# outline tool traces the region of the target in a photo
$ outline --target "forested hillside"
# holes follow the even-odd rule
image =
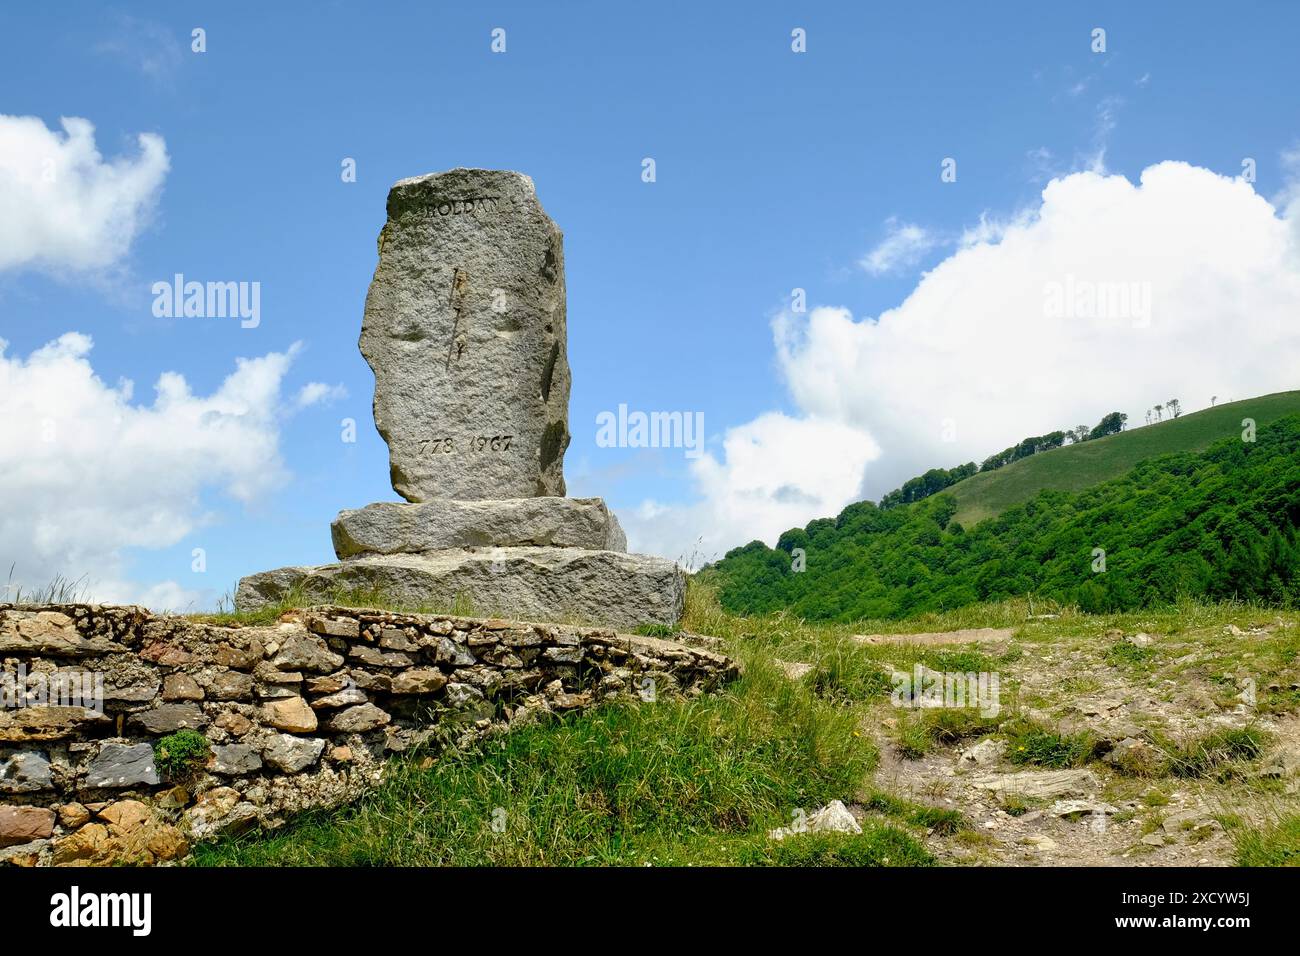
[[[955,517],[967,527],[1026,501],[1043,489],[1076,491],[1125,474],[1141,460],[1164,454],[1200,451],[1221,438],[1240,433],[1244,418],[1261,425],[1291,414],[1300,414],[1300,391],[1288,391],[1226,403],[1142,427],[1102,435],[1015,460],[996,470],[984,470],[950,486],[959,507]]]
[[[821,519],[782,535],[775,550],[758,541],[732,551],[705,573],[718,579],[723,607],[736,613],[761,613],[787,608],[805,618],[843,621],[869,617],[898,617],[1028,594],[1073,602],[1090,611],[1126,610],[1173,600],[1182,595],[1251,599],[1292,606],[1300,596],[1300,416],[1291,415],[1259,428],[1254,443],[1235,437],[1220,440],[1202,452],[1168,455],[1146,460],[1123,476],[1077,492],[1048,490],[969,529],[954,519],[959,504],[951,491],[912,504],[882,510],[870,501],[852,504],[835,519]]]

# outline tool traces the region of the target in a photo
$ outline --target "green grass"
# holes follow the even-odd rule
[[[984,736],[997,730],[1002,722],[1003,716],[986,716],[975,708],[937,708],[906,711],[896,725],[894,739],[896,748],[905,759],[917,759],[931,752],[940,745],[952,744],[961,740]]]
[[[1235,834],[1237,863],[1241,866],[1262,867],[1289,867],[1300,866],[1300,814],[1293,813],[1281,817],[1272,824],[1258,828],[1243,828]]]
[[[1082,766],[1099,756],[1099,743],[1095,735],[1085,731],[1072,734],[1062,734],[1054,730],[1021,718],[1016,718],[1005,723],[1002,729],[1008,743],[1006,755],[1008,760],[1014,764],[1029,764],[1052,769],[1062,769]]]
[[[990,661],[977,649],[865,646],[846,640],[842,627],[837,631],[776,615],[756,620],[721,613],[710,590],[691,585],[684,629],[723,638],[745,674],[722,693],[692,700],[620,703],[519,730],[470,752],[447,752],[433,762],[409,754],[388,761],[385,782],[350,808],[307,813],[282,830],[244,835],[197,847],[194,861],[200,865],[678,865],[921,866],[935,862],[919,841],[920,830],[944,835],[966,831],[961,813],[873,793],[867,807],[885,818],[867,819],[861,836],[800,834],[779,842],[767,839],[768,830],[789,824],[794,811],[810,812],[836,798],[850,803],[861,791],[879,755],[861,726],[868,712],[888,698],[883,661],[984,669]],[[817,669],[802,681],[790,681],[775,662],[779,659],[812,661]],[[964,718],[949,711],[932,718],[943,723]],[[1002,622],[1015,617],[998,608],[987,611]]]
[[[799,850],[766,847],[766,831],[787,823],[797,808],[810,812],[833,799],[850,800],[878,757],[873,745],[860,734],[855,710],[822,702],[759,656],[748,659],[745,677],[720,694],[693,700],[616,704],[515,732],[473,752],[448,752],[429,766],[409,756],[389,761],[386,782],[350,809],[310,814],[281,832],[198,847],[195,861],[205,865],[638,865],[648,862],[780,862]],[[879,832],[844,849],[843,863],[883,855],[912,861],[897,837]],[[834,857],[818,849],[813,855],[830,864]]]
[[[856,654],[844,647],[839,653],[832,652],[819,655],[821,659],[805,680],[817,696],[832,702],[843,703],[867,701],[876,698],[887,698],[892,691],[893,683],[889,674],[876,662],[862,654]]]
[[[1116,642],[1106,651],[1105,658],[1107,662],[1114,666],[1133,665],[1142,665],[1151,661],[1155,656],[1154,648],[1140,646],[1126,640],[1121,640]]]
[[[202,733],[188,729],[183,729],[155,741],[154,748],[156,766],[166,781],[184,784],[201,769],[213,752],[208,740]]]
[[[1235,774],[1242,763],[1253,761],[1262,755],[1270,739],[1268,733],[1253,727],[1217,730],[1164,748],[1168,760],[1167,773],[1172,776],[1190,778],[1215,777],[1225,779]]]
[[[970,824],[959,811],[912,802],[877,790],[869,796],[865,802],[866,808],[900,820],[912,826],[930,830],[943,835],[949,835],[970,829]]]
[[[6,584],[0,588],[0,603],[35,606],[50,604],[72,604],[87,603],[87,580],[85,576],[73,580],[59,574],[46,585],[35,588],[26,588],[21,584],[14,584],[14,574],[17,566],[15,562],[10,567]]]
[[[968,528],[980,521],[1027,501],[1043,489],[1075,491],[1124,475],[1141,460],[1165,454],[1203,450],[1216,440],[1241,435],[1243,418],[1253,418],[1258,426],[1300,411],[1300,391],[1291,391],[1251,398],[1190,413],[1149,426],[1132,422],[1126,432],[1032,456],[990,472],[974,475],[944,490],[956,498],[958,509],[953,519]]]

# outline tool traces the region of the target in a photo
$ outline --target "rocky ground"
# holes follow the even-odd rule
[[[1107,777],[1090,769],[1028,770],[1012,769],[995,759],[997,748],[977,746],[965,752],[951,749],[913,761],[902,761],[889,746],[874,782],[887,791],[924,803],[959,810],[976,828],[950,837],[930,834],[926,844],[938,857],[950,863],[1037,866],[1201,866],[1232,865],[1234,846],[1217,818],[1231,807],[1211,788],[1149,788],[1148,793],[1158,794],[1154,806],[1141,794],[1124,799],[1110,795]],[[982,768],[975,761],[989,761]]]
[[[938,735],[924,753],[916,753],[916,725],[934,725],[934,714],[885,703],[872,709],[863,726],[879,744],[882,760],[865,790],[961,813],[968,826],[951,833],[931,829],[924,838],[929,850],[946,863],[962,865],[1222,866],[1235,864],[1234,830],[1262,826],[1300,808],[1300,717],[1296,713],[1300,626],[1288,615],[1244,624],[1197,622],[1176,632],[1094,627],[1049,618],[1016,628],[971,630],[942,634],[851,636],[894,674],[910,671],[918,647],[976,653],[995,663],[1000,679],[1002,722],[992,721],[955,740]],[[1091,747],[1076,758],[1038,764],[1016,753],[1024,723]],[[1258,753],[1221,755],[1213,750],[1225,732],[1244,732],[1263,742]],[[866,797],[850,809],[859,820],[873,815]],[[785,665],[793,677],[801,670],[797,662]]]

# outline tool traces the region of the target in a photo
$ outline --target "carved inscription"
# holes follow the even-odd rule
[[[501,201],[499,197],[491,196],[480,196],[462,199],[445,199],[408,212],[407,216],[422,220],[435,219],[465,215],[479,216],[500,211]]]
[[[464,307],[464,301],[468,285],[468,274],[458,266],[454,272],[450,302],[455,318],[448,350],[446,366],[449,370],[453,357],[458,361],[464,352],[466,341],[465,333],[461,328],[461,318]]]
[[[452,454],[458,450],[463,453],[494,452],[504,452],[510,449],[514,435],[500,435],[490,436],[481,435],[458,439],[453,437],[425,439],[419,442],[421,455]]]

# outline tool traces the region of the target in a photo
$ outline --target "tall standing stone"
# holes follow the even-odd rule
[[[429,607],[472,607],[479,613],[547,621],[582,621],[629,629],[645,624],[676,626],[684,611],[686,577],[676,564],[662,558],[625,553],[627,538],[601,499],[566,499],[561,460],[569,441],[567,410],[570,389],[562,234],[539,205],[531,178],[515,172],[457,169],[400,181],[390,190],[378,261],[367,299],[359,347],[376,376],[374,412],[379,431],[388,444],[393,487],[407,502],[384,502],[341,513],[332,530],[339,562],[315,567],[286,567],[243,577],[234,601],[241,611],[262,608],[286,600],[355,600]]]
[[[565,495],[561,460],[569,441],[567,414],[570,387],[562,233],[539,205],[531,178],[513,171],[461,169],[399,181],[389,192],[386,223],[379,237],[379,261],[367,297],[359,347],[376,376],[374,412],[377,427],[389,447],[391,481],[396,492],[414,503],[438,498],[487,499]]]

